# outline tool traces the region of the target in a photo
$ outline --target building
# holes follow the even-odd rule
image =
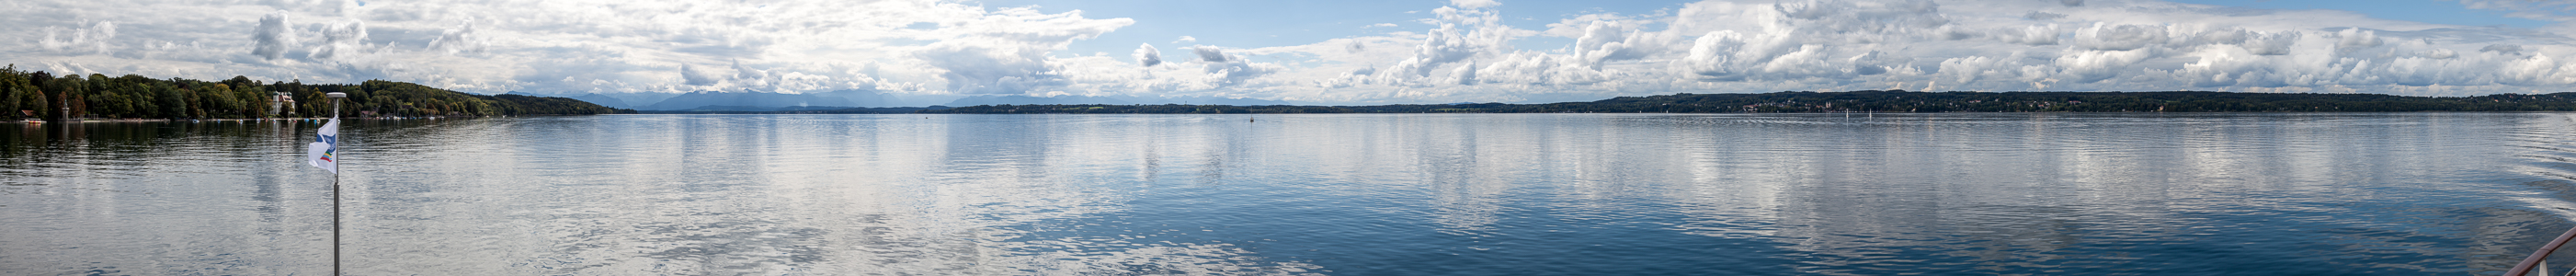
[[[273,92],[274,98],[270,101],[272,104],[268,111],[269,115],[274,116],[280,115],[281,113],[291,115],[295,113],[288,109],[295,107],[295,101],[288,92]]]

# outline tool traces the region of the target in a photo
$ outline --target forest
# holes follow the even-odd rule
[[[57,76],[43,71],[22,71],[11,65],[0,68],[0,112],[0,120],[17,120],[58,116],[93,119],[220,119],[329,117],[331,106],[324,93],[341,92],[349,94],[341,104],[340,115],[345,117],[424,116],[472,117],[479,116],[630,114],[632,110],[614,109],[567,98],[512,95],[477,95],[446,90],[411,83],[374,80],[356,84],[306,84],[294,80],[262,82],[239,76],[219,81],[207,81],[178,78],[158,79],[131,74],[113,77],[101,74]],[[272,106],[282,91],[293,104]]]
[[[1109,105],[994,105],[918,111],[922,113],[1001,114],[1128,113],[1181,114],[1267,113],[1814,113],[1837,112],[2409,112],[2432,111],[2477,112],[2541,111],[2576,111],[2576,91],[2545,94],[2499,94],[2463,97],[2429,97],[2370,94],[2258,93],[2186,91],[2164,92],[1923,92],[1866,90],[1845,92],[1792,92],[1721,94],[1680,94],[1615,98],[1598,101],[1537,104],[1473,103],[1450,104],[1349,106]]]

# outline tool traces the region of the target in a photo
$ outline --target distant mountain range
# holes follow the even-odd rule
[[[1069,96],[1039,97],[1016,95],[979,95],[975,96],[887,94],[870,91],[846,90],[794,94],[766,92],[620,93],[542,94],[512,91],[508,94],[561,97],[570,98],[609,107],[651,111],[791,111],[865,107],[870,108],[901,107],[1057,104],[1092,104],[1115,105],[1148,104],[1223,105],[1253,106],[1258,105],[1288,105],[1292,103],[1282,101],[1240,98],[1196,97],[1114,96]]]
[[[987,105],[1071,104],[1100,104],[1104,105],[1141,104],[1227,105],[1246,106],[1273,105],[1290,105],[1291,103],[1282,101],[1240,98],[1190,97],[1148,97],[1126,96],[1072,96],[1038,97],[1015,95],[999,96],[986,95],[961,98],[943,105],[955,107]]]
[[[827,97],[804,94],[758,93],[693,92],[672,97],[651,105],[635,108],[641,110],[687,110],[710,106],[773,107],[807,107],[811,106],[852,107],[857,106],[847,99],[840,97]]]

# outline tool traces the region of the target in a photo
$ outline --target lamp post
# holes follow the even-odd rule
[[[333,275],[342,275],[341,264],[341,230],[342,226],[341,219],[342,215],[341,198],[342,190],[340,184],[340,179],[335,158],[333,167],[332,200],[333,200],[332,241],[333,245],[332,250]],[[346,93],[333,92],[325,94],[332,106],[332,119],[335,123],[338,116],[339,99],[346,98]]]
[[[337,92],[331,92],[326,94],[326,97],[331,101],[332,111],[332,118],[335,119],[338,117],[338,112],[339,100],[347,97],[347,93]]]

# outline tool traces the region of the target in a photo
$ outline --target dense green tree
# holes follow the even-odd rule
[[[83,100],[83,91],[81,91],[84,86],[82,78],[77,75],[63,75],[46,81],[45,89],[52,97],[48,101],[58,104],[51,111],[58,113],[68,111],[68,116],[75,117],[80,117],[87,108]]]
[[[28,115],[40,118],[44,116],[48,116],[53,110],[47,95],[33,85],[23,85],[22,88],[25,93],[20,95],[20,107],[22,110],[31,111]]]
[[[12,64],[5,67],[0,67],[0,119],[15,120],[24,116],[21,111],[27,109],[22,107],[22,95],[32,92],[33,88],[25,88],[26,82],[23,76],[16,69]]]
[[[19,106],[20,98],[16,95],[26,93],[20,89],[19,86],[5,80],[0,80],[0,119],[16,119],[21,116]]]
[[[102,74],[56,76],[42,71],[18,71],[14,65],[0,67],[0,119],[20,119],[27,116],[21,110],[38,112],[35,116],[49,116],[65,107],[71,108],[69,116],[102,118],[261,118],[273,116],[271,103],[280,92],[295,100],[293,104],[276,106],[279,116],[326,116],[330,102],[324,93],[345,92],[351,96],[343,101],[343,116],[484,116],[621,113],[633,111],[607,108],[571,99],[547,97],[473,95],[402,82],[370,81],[357,84],[307,84],[295,81],[265,83],[242,76],[212,82],[177,78],[157,79],[136,75],[112,77]]]

